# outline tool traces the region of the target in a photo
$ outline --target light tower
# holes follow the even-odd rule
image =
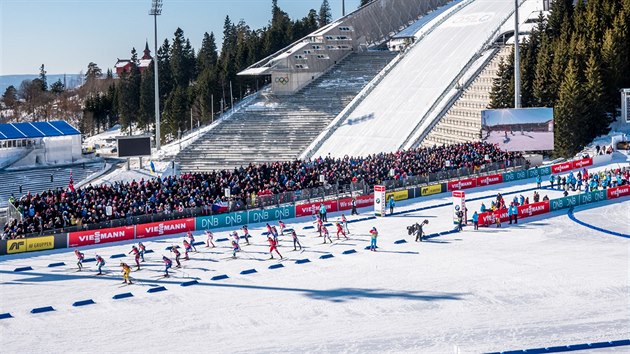
[[[515,9],[514,14],[515,18],[515,22],[514,39],[515,39],[514,46],[514,71],[515,87],[514,91],[515,95],[514,100],[515,104],[515,108],[521,108],[521,88],[520,57],[519,34],[519,23],[518,6],[519,8],[518,0],[515,0]]]
[[[154,41],[155,49],[153,61],[154,67],[154,84],[155,112],[155,130],[156,134],[155,138],[156,146],[158,153],[160,149],[160,117],[159,94],[158,64],[157,57],[158,53],[157,36],[157,16],[161,15],[162,9],[162,0],[152,0],[152,5],[148,15],[154,16]]]

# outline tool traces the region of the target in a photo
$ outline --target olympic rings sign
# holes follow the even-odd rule
[[[286,77],[277,77],[275,78],[275,82],[281,84],[281,85],[285,85],[289,82],[289,78],[288,76]]]

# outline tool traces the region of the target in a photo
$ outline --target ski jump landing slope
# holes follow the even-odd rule
[[[405,57],[357,107],[348,118],[321,146],[314,156],[325,156],[330,154],[335,157],[364,155],[381,152],[389,152],[397,150],[430,107],[489,37],[513,11],[515,2],[502,0],[477,0],[457,12],[409,50]]]

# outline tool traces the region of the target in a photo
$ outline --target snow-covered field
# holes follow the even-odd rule
[[[501,150],[510,151],[532,151],[553,150],[554,142],[553,132],[525,132],[515,131],[507,134],[507,139],[504,132],[494,131],[487,137],[482,140],[491,144],[497,144]]]
[[[96,278],[94,263],[82,272],[75,272],[72,249],[0,257],[0,313],[10,312],[14,318],[0,320],[1,353],[115,352],[312,353],[331,352],[450,353],[455,350],[468,353],[544,347],[630,338],[630,312],[629,273],[630,239],[599,232],[570,220],[566,210],[522,220],[514,225],[450,234],[416,244],[405,227],[418,220],[428,219],[427,233],[452,229],[450,207],[440,207],[349,224],[352,239],[337,241],[332,227],[333,246],[324,243],[313,230],[302,228],[313,224],[308,217],[286,221],[297,230],[305,252],[294,252],[288,236],[282,237],[280,252],[288,259],[282,262],[269,260],[262,225],[250,225],[254,240],[234,261],[226,241],[214,249],[201,246],[170,279],[159,278],[163,268],[160,258],[169,244],[181,244],[182,236],[149,239],[144,243],[153,251],[140,271],[132,273],[135,285],[122,286],[117,259],[109,259],[109,255],[130,252],[131,243],[82,249],[88,258],[98,254],[106,258],[108,275]],[[585,223],[630,236],[630,204],[627,198],[574,209],[574,217]],[[500,192],[511,200],[510,192],[534,187],[531,179],[528,184],[512,183],[501,189],[487,187],[466,192],[468,199]],[[448,202],[450,198],[444,195],[399,202],[396,212]],[[377,253],[363,249],[369,244],[368,230],[375,225],[380,233]],[[54,306],[55,312],[31,314],[33,307]],[[96,304],[74,308],[72,302],[93,298]],[[133,292],[134,298],[112,300],[113,294]],[[147,288],[163,285],[168,291],[147,294]],[[30,265],[35,270],[14,274],[13,268]],[[181,282],[197,278],[199,284],[181,288]],[[47,268],[48,263],[65,261],[66,267]],[[212,282],[211,277],[225,273],[231,278]],[[227,237],[229,229],[215,231],[215,238]],[[466,203],[471,211],[478,208],[482,200]],[[256,274],[239,275],[242,270],[256,268]],[[307,258],[312,262],[298,265],[294,260]],[[320,255],[332,253],[334,258],[319,260]],[[560,196],[558,191],[545,191],[552,198]],[[285,268],[267,269],[271,265],[281,263]],[[364,209],[359,216],[348,219],[365,217],[370,209]],[[398,239],[407,239],[407,244],[393,244]],[[343,255],[350,248],[358,253]],[[129,255],[123,261],[134,263]],[[328,217],[336,221],[339,213]],[[629,347],[612,349],[621,352]]]

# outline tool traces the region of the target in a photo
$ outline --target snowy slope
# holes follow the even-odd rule
[[[230,250],[226,242],[218,242],[215,249],[201,247],[170,279],[158,279],[163,267],[159,260],[169,244],[181,244],[182,237],[149,238],[145,243],[153,251],[140,271],[131,273],[137,284],[121,287],[117,260],[108,256],[130,251],[131,243],[83,249],[89,258],[98,253],[106,258],[109,275],[95,278],[93,263],[83,272],[75,272],[72,249],[0,257],[0,313],[10,312],[14,318],[0,320],[3,353],[66,352],[121,352],[306,353],[337,352],[378,353],[451,353],[454,348],[466,353],[552,346],[629,338],[629,270],[630,239],[595,231],[570,219],[566,210],[523,220],[518,224],[448,235],[415,244],[404,228],[415,221],[429,219],[428,233],[452,229],[450,207],[441,207],[349,224],[352,239],[333,243],[325,246],[314,231],[302,227],[313,225],[307,217],[288,221],[289,227],[295,227],[306,250],[302,253],[294,252],[288,237],[282,237],[280,252],[287,258],[282,269],[267,269],[279,261],[269,261],[261,225],[251,225],[255,245],[245,247],[237,260],[228,259]],[[579,221],[630,236],[630,199],[576,208],[574,215]],[[535,187],[531,179],[527,185],[514,182],[500,189],[487,187],[465,192],[468,198],[491,195],[499,191],[511,198],[510,192]],[[396,209],[402,211],[451,201],[446,195],[399,202]],[[363,250],[369,241],[368,230],[375,225],[381,233],[378,252]],[[32,308],[52,305],[57,311],[30,315]],[[73,302],[92,298],[97,304],[77,308],[70,306]],[[145,291],[155,285],[164,285],[168,291],[150,294]],[[112,295],[132,291],[134,298],[113,300]],[[13,268],[31,265],[35,270],[14,274]],[[197,278],[200,284],[181,288],[180,282]],[[212,282],[211,277],[225,273],[231,278]],[[47,269],[49,263],[63,261],[67,266]],[[466,203],[471,211],[478,208],[482,200]],[[255,268],[259,273],[241,276],[240,271]],[[215,232],[215,238],[227,237],[228,229]],[[557,198],[560,192],[546,190],[542,193]],[[318,257],[331,252],[335,258],[322,260]],[[308,258],[311,263],[295,264],[294,260]],[[355,248],[356,254],[342,255],[342,251]],[[409,243],[393,244],[403,238]],[[329,217],[329,221],[337,220],[338,214]],[[361,210],[363,218],[370,210]]]

